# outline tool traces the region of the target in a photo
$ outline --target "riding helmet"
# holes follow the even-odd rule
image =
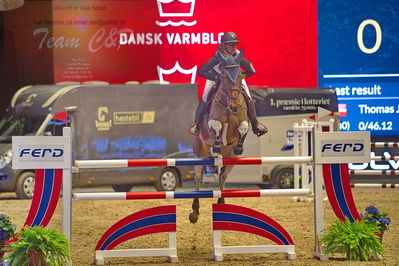
[[[221,38],[221,42],[222,44],[231,43],[235,43],[239,42],[239,40],[237,36],[234,32],[227,32],[223,34]]]

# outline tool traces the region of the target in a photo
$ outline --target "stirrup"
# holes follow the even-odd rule
[[[255,132],[253,133],[255,134],[259,137],[267,133],[268,132],[268,128],[263,124],[262,123],[258,123],[257,127],[260,126],[264,128],[264,131],[255,130],[257,131]]]
[[[188,128],[187,133],[194,136],[199,136],[200,131],[199,128],[198,124],[196,123],[193,124]]]

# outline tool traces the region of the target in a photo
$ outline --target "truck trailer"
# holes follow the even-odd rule
[[[33,192],[34,180],[34,169],[15,170],[11,168],[12,153],[11,148],[11,136],[57,136],[62,135],[62,128],[67,125],[71,127],[73,160],[130,159],[192,157],[192,138],[186,132],[193,120],[197,98],[197,86],[189,84],[147,84],[143,85],[39,85],[23,87],[15,93],[5,116],[0,122],[0,192],[16,192],[19,198],[30,198]],[[117,192],[128,191],[135,185],[154,185],[157,190],[175,190],[182,182],[193,178],[193,167],[184,166],[180,167],[153,167],[118,169],[82,169],[73,173],[73,187],[110,186]],[[53,115],[67,111],[66,121],[53,120]]]

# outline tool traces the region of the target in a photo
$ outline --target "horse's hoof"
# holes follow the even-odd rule
[[[215,148],[217,149],[211,148],[211,154],[213,158],[219,157],[220,153],[220,147],[219,149]]]
[[[216,157],[219,153],[220,155],[221,148],[219,147],[212,147],[212,153],[215,154],[216,154]]]
[[[218,158],[220,154],[221,153],[211,153],[211,157],[214,158]]]
[[[243,152],[243,147],[237,147],[237,146],[233,148],[233,151],[235,155],[241,155]]]
[[[189,215],[189,219],[191,223],[196,223],[198,220],[198,213],[191,212]]]
[[[217,203],[220,204],[225,204],[225,199],[223,198],[218,198],[218,199]]]

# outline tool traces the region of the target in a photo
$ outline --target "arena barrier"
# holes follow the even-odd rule
[[[369,132],[321,133],[321,127],[316,124],[312,132],[312,139],[313,155],[301,157],[246,158],[184,159],[117,160],[117,167],[137,167],[155,165],[174,165],[181,164],[186,165],[211,164],[215,165],[232,164],[258,164],[270,162],[277,163],[285,163],[290,162],[305,163],[312,162],[315,222],[314,226],[315,242],[314,256],[323,260],[329,258],[322,252],[319,241],[319,236],[323,228],[323,220],[322,175],[330,203],[335,214],[342,220],[348,219],[352,221],[360,219],[352,197],[348,175],[347,162],[355,163],[368,162],[370,158],[370,153],[366,145],[362,145],[366,148],[360,152],[355,149],[351,150],[349,154],[338,152],[331,147],[340,147],[341,140],[345,139],[345,143],[356,142],[369,143]],[[24,150],[30,150],[33,142],[39,147],[46,147],[41,149],[45,155],[45,151],[62,151],[62,157],[59,152],[57,158],[52,160],[51,156],[37,156],[33,153],[24,154],[24,158],[16,157],[13,161],[13,169],[36,169],[40,172],[44,168],[46,172],[54,168],[57,173],[62,169],[63,200],[62,214],[63,218],[62,225],[63,232],[70,241],[71,237],[72,215],[72,184],[71,177],[72,169],[70,128],[64,127],[64,137],[51,137],[47,136],[37,137],[13,137],[13,154],[20,154]],[[60,186],[61,182],[52,182],[56,179],[48,178],[46,182],[36,182],[35,190],[30,211],[28,217],[35,217],[48,209],[53,208],[52,193],[46,193],[50,190],[55,191],[55,183]],[[259,190],[257,191],[244,191],[192,192],[184,193],[152,192],[157,198],[178,197],[186,198],[197,197],[216,197],[222,195],[234,197],[270,195],[274,192]],[[110,198],[115,197],[125,199],[131,197],[148,198],[150,194],[146,192],[142,194],[112,193],[105,195],[88,196],[83,193],[75,193],[74,199],[87,197]],[[215,260],[219,258],[221,254],[240,253],[238,247],[227,247],[222,253],[214,253]],[[92,162],[78,161],[74,167],[88,167]],[[310,190],[288,190],[283,193],[308,193]],[[115,160],[108,160],[103,164],[109,167],[115,167]],[[152,256],[145,248],[142,253],[136,251],[135,255]],[[216,227],[214,222],[214,230],[230,230],[223,227],[224,222]],[[217,239],[214,245],[214,251],[220,247]],[[250,253],[255,253],[262,248],[254,247]],[[46,198],[35,191],[41,191],[45,192]],[[97,167],[100,162],[96,161],[91,167]],[[292,254],[287,258],[294,257],[291,249],[287,254]],[[126,255],[123,251],[117,251],[116,254]],[[273,193],[281,195],[281,190]],[[46,223],[52,217],[46,217]],[[127,229],[129,235],[134,232]],[[242,249],[249,252],[251,248]],[[263,216],[262,216],[263,220],[270,221]],[[130,220],[125,217],[123,221]],[[118,226],[122,224],[117,221]],[[38,225],[43,225],[41,221]],[[288,246],[292,246],[290,241]]]

